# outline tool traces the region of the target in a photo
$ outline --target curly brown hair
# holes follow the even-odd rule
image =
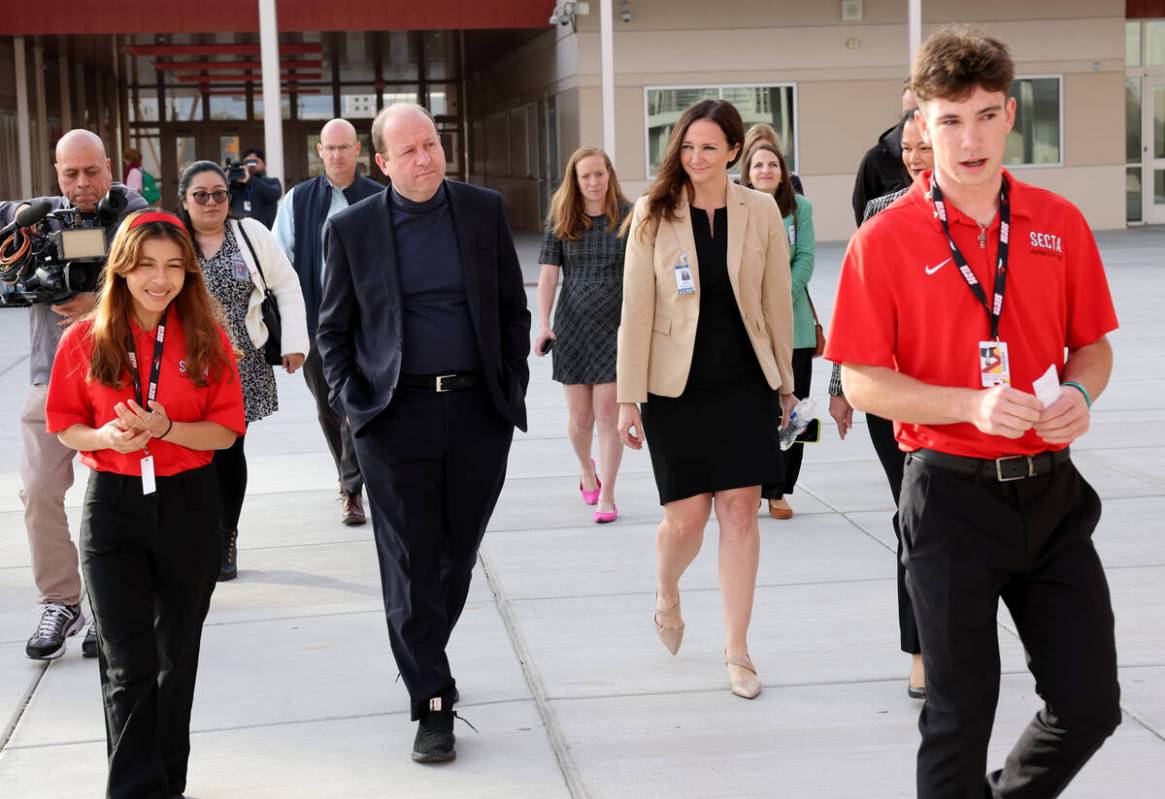
[[[913,67],[910,86],[918,100],[923,102],[938,98],[956,101],[963,101],[979,87],[992,92],[1009,93],[1014,76],[1015,68],[1007,45],[975,29],[961,24],[941,27],[927,38],[918,52]]]

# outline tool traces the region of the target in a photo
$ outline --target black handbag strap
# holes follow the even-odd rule
[[[236,220],[239,231],[247,248],[252,256],[253,261],[263,283],[264,296],[269,296],[271,292],[255,250],[246,233],[245,228],[241,220]]]

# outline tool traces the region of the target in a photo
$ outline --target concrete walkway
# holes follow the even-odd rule
[[[728,694],[713,522],[703,550],[682,584],[687,636],[679,657],[667,655],[651,625],[658,506],[647,453],[628,453],[619,477],[619,523],[597,528],[577,495],[577,469],[566,438],[562,390],[550,380],[549,360],[533,359],[529,433],[515,439],[507,484],[484,545],[467,609],[450,647],[464,702],[458,708],[481,732],[458,725],[459,759],[446,767],[419,767],[408,760],[414,730],[388,648],[371,529],[340,526],[334,473],[301,378],[280,377],[281,413],[256,425],[248,438],[251,484],[241,526],[240,578],[217,589],[206,629],[193,724],[190,796],[205,799],[396,797],[851,797],[865,799],[912,796],[918,705],[905,696],[908,657],[898,651],[890,496],[862,423],[843,444],[830,423],[806,460],[791,522],[762,521],[762,556],[750,648],[766,688],[758,701],[746,702]],[[1076,447],[1076,462],[1105,500],[1096,543],[1107,566],[1116,612],[1125,716],[1122,726],[1064,795],[1078,799],[1150,799],[1165,785],[1165,309],[1165,231],[1135,230],[1101,237],[1123,327],[1113,338],[1118,358],[1114,381],[1096,408],[1093,430]],[[26,314],[5,310],[0,319],[0,605],[0,798],[85,799],[102,795],[105,749],[96,662],[81,659],[79,639],[52,665],[25,660],[23,647],[36,619],[19,499],[19,415],[28,382]],[[990,759],[995,767],[1040,703],[1006,612],[1000,618],[1003,687]],[[813,285],[819,310],[828,318],[842,248],[822,245]],[[528,278],[536,276],[536,242],[526,237],[522,247]],[[75,526],[86,476],[81,469],[68,506]],[[828,366],[816,362],[814,396],[824,397]]]

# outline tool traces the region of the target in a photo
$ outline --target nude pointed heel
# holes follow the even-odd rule
[[[657,634],[667,649],[673,656],[677,654],[682,644],[685,627],[680,614],[680,606],[678,598],[675,604],[669,608],[664,608],[660,606],[657,592],[655,610],[653,616],[653,620]],[[662,621],[673,618],[681,618],[681,622],[678,627],[668,628],[663,626]]]
[[[753,699],[761,693],[762,687],[755,668],[750,658],[746,656],[742,659],[729,657],[725,655],[725,665],[741,668],[751,673],[754,677],[742,679],[733,679],[731,669],[729,673],[731,693],[745,699]]]

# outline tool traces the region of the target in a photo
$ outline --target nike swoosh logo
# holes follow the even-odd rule
[[[953,259],[948,258],[947,259],[932,267],[924,267],[925,272],[928,276],[934,274],[942,268]]]

